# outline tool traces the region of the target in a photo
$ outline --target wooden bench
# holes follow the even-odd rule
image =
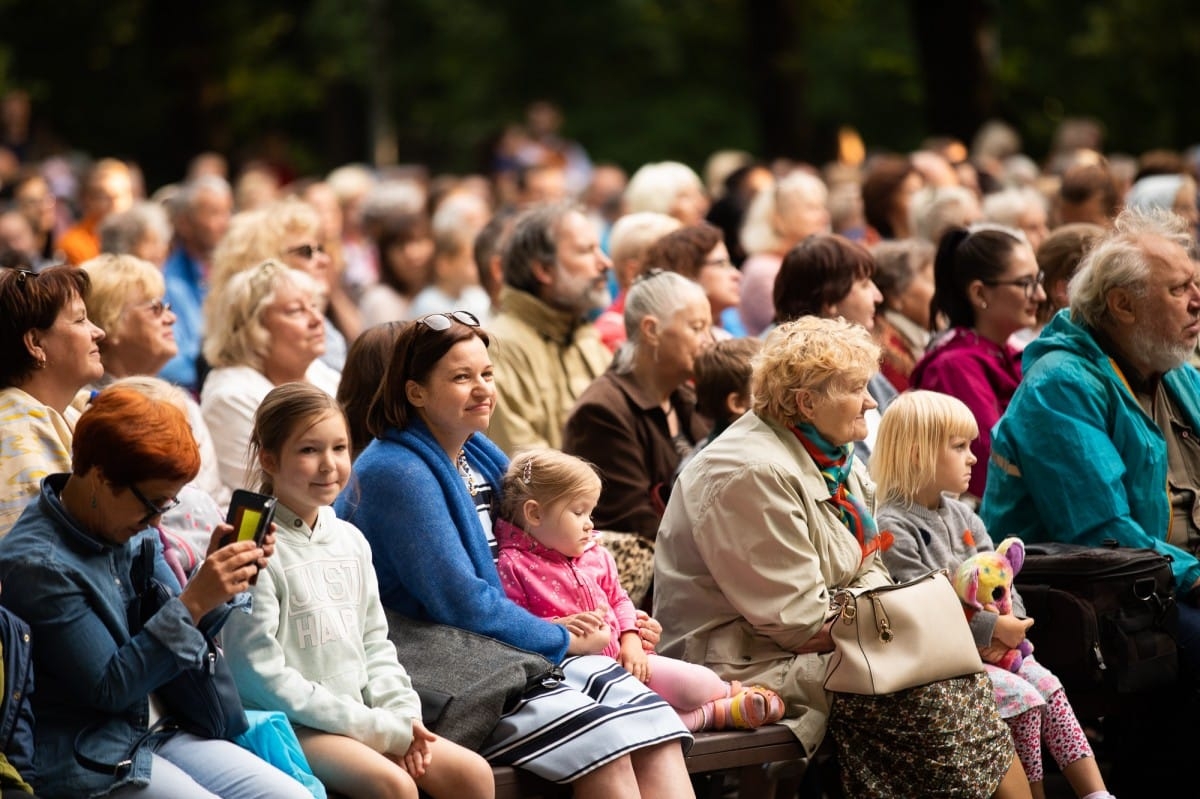
[[[802,747],[788,728],[774,723],[753,731],[702,732],[695,735],[695,741],[685,760],[689,774],[710,777],[707,781],[708,794],[698,790],[698,795],[715,799],[723,794],[723,775],[730,772],[737,773],[740,799],[771,799],[779,788],[779,796],[794,796],[801,775],[777,780],[770,778],[763,767],[767,763],[795,761],[805,756]],[[571,787],[549,782],[521,769],[499,766],[493,768],[496,785],[496,799],[557,799],[571,796]]]

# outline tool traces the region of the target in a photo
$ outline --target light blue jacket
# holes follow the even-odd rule
[[[1118,367],[1099,346],[1090,330],[1072,321],[1065,309],[1027,346],[1023,358],[1023,379],[1003,417],[992,431],[992,455],[980,514],[993,540],[1015,535],[1028,542],[1057,541],[1095,546],[1111,539],[1123,546],[1152,548],[1171,557],[1177,590],[1184,594],[1200,576],[1200,562],[1189,552],[1166,542],[1172,515],[1167,490],[1167,451],[1163,433],[1137,402]],[[1194,430],[1200,430],[1200,373],[1187,364],[1167,372],[1163,379],[1170,396]]]
[[[176,317],[173,329],[178,351],[163,368],[158,376],[189,390],[194,394],[199,392],[199,383],[197,365],[204,333],[203,305],[207,295],[207,286],[203,266],[190,256],[182,246],[177,245],[171,252],[163,265],[165,288],[165,297]]]
[[[169,600],[136,636],[130,636],[126,609],[134,594],[129,577],[132,558],[139,553],[143,532],[121,546],[105,544],[82,529],[63,507],[58,497],[69,475],[57,474],[44,478],[39,495],[0,543],[0,602],[30,625],[34,642],[33,659],[37,689],[32,699],[35,720],[35,760],[38,795],[50,799],[103,795],[125,784],[145,785],[150,777],[151,751],[142,746],[133,759],[132,768],[119,778],[84,769],[74,758],[75,735],[86,728],[92,728],[80,743],[87,758],[113,764],[123,759],[149,726],[148,694],[186,668],[201,668],[207,652],[205,638],[178,597]],[[154,576],[178,593],[178,584],[158,548]]]

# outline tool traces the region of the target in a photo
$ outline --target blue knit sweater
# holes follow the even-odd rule
[[[558,663],[565,657],[569,636],[564,627],[538,618],[509,600],[501,585],[475,505],[453,463],[424,423],[416,419],[405,430],[389,429],[382,438],[372,441],[355,461],[349,483],[333,505],[339,517],[356,525],[370,543],[383,606],[409,616],[467,629],[540,654]],[[482,434],[473,434],[464,447],[471,469],[498,493],[508,460],[501,450]]]

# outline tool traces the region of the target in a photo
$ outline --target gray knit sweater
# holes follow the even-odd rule
[[[941,506],[935,511],[919,505],[908,507],[892,503],[883,504],[878,509],[876,519],[880,531],[890,531],[894,537],[894,543],[883,552],[883,559],[894,580],[901,582],[916,578],[933,569],[946,568],[952,577],[962,562],[978,552],[995,551],[995,546],[979,516],[960,500],[943,495]],[[972,618],[970,624],[977,645],[983,647],[991,642],[996,620],[996,613],[979,611]],[[1025,606],[1015,588],[1012,595],[1014,615],[1025,617]]]

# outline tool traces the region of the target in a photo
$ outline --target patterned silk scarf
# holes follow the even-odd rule
[[[853,447],[849,445],[839,447],[828,443],[812,425],[804,423],[789,427],[819,468],[831,495],[831,502],[836,509],[843,524],[854,534],[860,545],[864,560],[874,551],[887,549],[893,542],[892,533],[886,532],[880,533],[872,515],[864,503],[848,490],[847,483],[853,459]]]

